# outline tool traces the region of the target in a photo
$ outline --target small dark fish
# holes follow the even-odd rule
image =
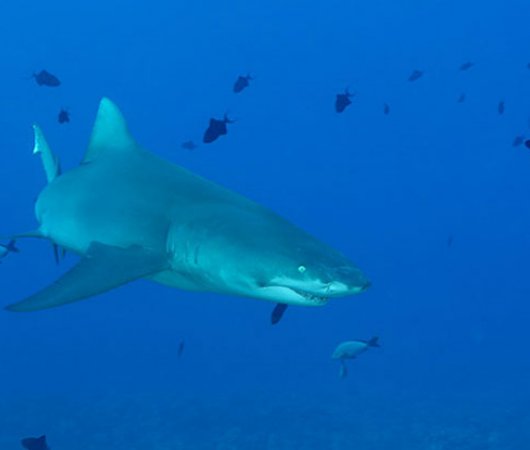
[[[186,141],[181,144],[181,148],[188,150],[193,150],[197,148],[197,146],[193,141],[189,140],[190,141]]]
[[[27,450],[50,450],[47,444],[45,435],[44,435],[37,438],[26,438],[21,440],[21,445]]]
[[[19,250],[17,246],[16,248],[16,244],[15,240],[11,240],[9,243],[5,244],[0,244],[0,261],[1,263],[1,259],[5,258],[9,253],[19,253]]]
[[[517,135],[512,142],[512,146],[515,147],[517,147],[523,144],[525,140],[523,135]]]
[[[452,246],[454,239],[452,235],[448,236],[447,242],[447,246],[448,248]]]
[[[235,93],[239,93],[249,86],[250,82],[253,78],[249,75],[245,76],[239,76],[235,82],[233,86],[233,92]]]
[[[464,103],[466,99],[466,94],[464,93],[462,93],[458,98],[457,102],[460,103]]]
[[[209,125],[204,134],[203,139],[203,143],[211,143],[215,141],[219,137],[227,134],[227,124],[234,123],[225,115],[222,121],[214,118],[210,119]]]
[[[179,343],[178,349],[177,352],[177,356],[179,359],[182,355],[184,351],[185,346],[185,342],[184,339],[181,339]]]
[[[527,139],[524,143],[526,148],[530,149],[530,139]]]
[[[61,109],[58,115],[58,121],[61,125],[62,124],[70,122],[70,115],[68,111],[64,109]]]
[[[469,61],[460,65],[459,70],[462,71],[466,71],[473,67],[475,64],[473,62]]]
[[[336,112],[338,113],[342,113],[346,108],[348,106],[352,103],[351,98],[351,97],[356,94],[352,94],[346,89],[344,93],[336,95],[335,108]]]
[[[35,79],[36,83],[40,86],[57,87],[61,85],[61,83],[59,79],[54,75],[50,73],[45,70],[42,70],[38,73],[34,73],[33,76]]]
[[[278,323],[282,318],[288,306],[287,304],[278,303],[274,308],[271,315],[271,324],[274,325]]]
[[[408,81],[411,82],[417,81],[419,79],[424,75],[424,72],[416,69],[417,70],[413,70],[413,71],[408,78]]]
[[[384,106],[383,111],[385,115],[389,115],[390,111],[390,106],[386,103],[384,103]]]
[[[505,103],[504,101],[500,101],[498,104],[497,110],[499,115],[503,115],[505,111]]]

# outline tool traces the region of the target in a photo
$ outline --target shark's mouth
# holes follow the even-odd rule
[[[295,287],[276,284],[267,285],[260,288],[260,297],[274,301],[289,304],[311,306],[320,306],[325,304],[329,301],[327,297]]]
[[[322,305],[328,302],[328,298],[323,296],[316,295],[302,290],[296,289],[292,287],[287,287],[287,289],[289,289],[301,296],[309,302],[311,302],[317,305]]]

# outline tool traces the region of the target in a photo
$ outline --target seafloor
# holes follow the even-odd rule
[[[0,400],[0,449],[20,449],[19,437],[46,432],[51,449],[102,450],[257,449],[270,450],[303,449],[335,450],[344,449],[369,450],[525,450],[530,442],[530,414],[527,399],[505,402],[498,396],[494,399],[486,394],[472,398],[467,396],[414,399],[406,395],[391,396],[358,392],[341,397],[306,393],[284,394],[277,392],[241,392],[197,396],[178,394],[107,394],[103,396],[89,396],[42,397],[27,399],[13,398]]]

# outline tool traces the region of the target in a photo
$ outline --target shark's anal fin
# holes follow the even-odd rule
[[[133,246],[126,249],[93,243],[89,249],[86,256],[81,259],[79,263],[52,284],[33,295],[17,303],[12,304],[6,307],[7,311],[26,312],[40,310],[55,307],[74,302],[102,293],[134,280],[153,274],[166,269],[168,265],[166,256],[155,253],[137,246]]]

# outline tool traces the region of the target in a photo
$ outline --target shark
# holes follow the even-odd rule
[[[48,239],[54,246],[79,255],[79,261],[54,282],[24,299],[6,306],[7,311],[22,312],[42,310],[72,303],[98,295],[139,279],[146,279],[181,290],[209,292],[265,300],[287,305],[318,306],[326,304],[329,299],[357,294],[366,290],[371,285],[364,274],[344,255],[260,204],[159,157],[140,146],[132,136],[121,112],[111,100],[103,98],[100,103],[87,150],[79,166],[64,172],[39,127],[34,125],[35,142],[34,153],[40,155],[48,183],[36,198],[35,210],[38,226],[35,231],[16,236]]]

